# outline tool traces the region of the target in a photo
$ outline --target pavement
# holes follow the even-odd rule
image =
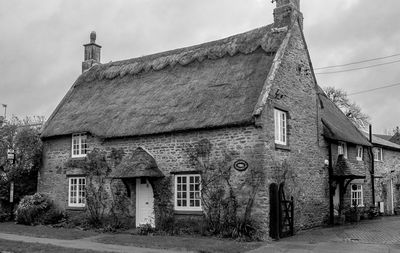
[[[295,236],[267,243],[266,245],[246,253],[314,253],[318,252],[325,253],[340,253],[344,252],[357,253],[400,253],[400,216],[395,216],[391,217],[381,217],[374,220],[368,220],[353,224],[328,228],[318,228],[300,232]],[[142,253],[176,253],[181,251],[154,249],[150,249],[138,247],[107,244],[96,242],[102,235],[75,240],[65,240],[45,238],[39,238],[12,234],[0,233],[0,239],[15,241],[21,241],[31,243],[41,243],[70,248],[92,250],[106,252],[114,252],[123,253],[127,252]]]
[[[50,244],[51,245],[69,248],[91,250],[102,252],[130,253],[172,253],[183,252],[181,251],[166,250],[156,249],[151,249],[138,247],[108,244],[99,243],[93,241],[101,237],[97,236],[74,240],[66,240],[47,238],[41,238],[26,236],[12,234],[0,233],[0,239],[8,240],[13,241],[20,241],[30,243]]]
[[[318,252],[325,253],[340,253],[344,252],[359,253],[400,253],[400,216],[394,216],[392,217],[380,217],[376,219],[362,221],[356,224],[352,224],[328,228],[318,228],[301,232],[294,236],[276,241],[255,250],[250,251],[247,253],[314,253]]]

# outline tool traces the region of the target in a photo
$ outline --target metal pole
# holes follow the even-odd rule
[[[375,181],[374,172],[374,166],[375,168],[374,159],[374,155],[372,147],[370,147],[371,163],[371,168],[370,172],[371,178],[372,196],[372,203],[374,207],[375,205],[375,186],[374,179]],[[372,145],[372,125],[369,125],[369,140]]]
[[[333,200],[334,190],[332,186],[333,182],[333,178],[332,155],[332,145],[333,144],[329,143],[329,158],[328,171],[329,195],[329,221],[330,225],[334,225],[334,202]]]

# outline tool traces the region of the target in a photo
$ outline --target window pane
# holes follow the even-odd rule
[[[275,110],[274,113],[275,129],[275,140],[278,140],[279,142],[279,115],[277,110]]]

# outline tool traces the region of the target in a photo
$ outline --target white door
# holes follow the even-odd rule
[[[149,224],[153,227],[155,226],[154,217],[154,198],[152,186],[148,180],[144,178],[137,178],[136,181],[136,227],[145,224]]]

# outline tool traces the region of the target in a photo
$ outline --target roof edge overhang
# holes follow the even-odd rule
[[[331,136],[324,133],[322,134],[326,139],[335,141],[336,142],[340,141],[348,143],[353,143],[351,144],[359,145],[367,147],[372,147],[372,145],[366,137],[364,137],[364,142],[358,141],[350,140],[346,138],[336,137]],[[321,118],[324,128],[325,126],[332,134],[330,135],[336,135],[329,126],[329,125],[325,120]],[[358,132],[358,129],[357,130]],[[361,136],[360,137],[361,139]]]
[[[179,133],[183,133],[195,131],[214,130],[222,129],[224,128],[239,127],[252,126],[256,127],[256,122],[254,117],[250,118],[252,119],[246,119],[248,120],[217,126],[208,126],[197,128],[185,128],[167,131],[162,131],[151,133],[131,135],[127,134],[128,135],[112,135],[114,136],[99,134],[94,131],[78,131],[65,133],[61,134],[51,135],[44,135],[42,134],[40,138],[43,140],[52,139],[61,137],[65,137],[71,135],[75,133],[89,133],[94,136],[103,139],[121,139],[126,138],[145,137],[157,135],[161,135]]]

